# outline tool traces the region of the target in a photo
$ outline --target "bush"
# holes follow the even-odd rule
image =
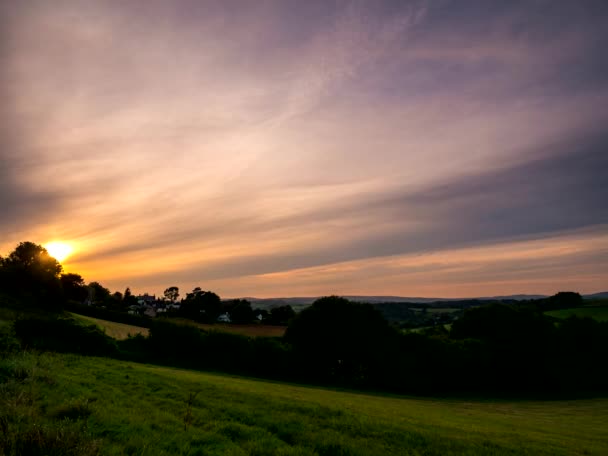
[[[14,324],[15,333],[23,348],[27,348],[92,355],[118,355],[118,348],[115,341],[106,335],[96,326],[83,326],[70,319],[59,319],[36,317],[31,317],[17,320]]]

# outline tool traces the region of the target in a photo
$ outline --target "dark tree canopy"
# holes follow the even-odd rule
[[[168,300],[172,302],[176,302],[179,296],[179,288],[176,286],[171,286],[164,290],[164,297]]]
[[[272,308],[267,318],[267,322],[272,325],[287,325],[291,319],[295,317],[296,313],[290,305],[285,305]]]
[[[180,313],[184,316],[199,321],[210,323],[215,322],[221,311],[221,300],[218,295],[210,291],[203,291],[200,287],[196,287],[192,292],[187,294],[186,298],[182,302],[180,308]]]
[[[60,277],[62,267],[57,260],[50,256],[45,248],[32,242],[21,242],[9,256],[1,260],[0,287],[3,291],[20,296],[24,302],[28,302],[33,305],[49,308],[61,306],[62,296]]]
[[[87,299],[88,295],[88,290],[86,286],[83,278],[79,274],[71,273],[61,274],[60,280],[63,292],[66,299],[74,301],[81,303]]]
[[[125,290],[123,297],[123,305],[124,307],[128,307],[132,305],[136,305],[138,304],[137,299],[132,293],[129,287],[128,286]]]
[[[62,266],[55,258],[51,257],[45,248],[32,242],[21,242],[9,256],[4,260],[4,264],[9,267],[14,267],[42,276],[46,276],[52,278],[58,278],[62,270]]]
[[[584,302],[582,297],[579,293],[573,292],[560,292],[548,298],[541,303],[541,307],[545,310],[554,310],[571,308],[583,306]]]
[[[91,282],[88,286],[90,293],[91,299],[94,304],[101,305],[105,305],[109,300],[111,296],[110,290],[104,287],[98,282]]]
[[[235,304],[232,308],[229,313],[232,323],[240,324],[244,324],[251,323],[254,317],[254,314],[249,301],[245,300],[234,300]]]
[[[319,299],[292,319],[285,334],[285,338],[307,362],[309,369],[324,370],[326,374],[338,378],[366,378],[379,358],[389,349],[394,333],[382,315],[370,304],[353,303],[344,298],[333,296]]]

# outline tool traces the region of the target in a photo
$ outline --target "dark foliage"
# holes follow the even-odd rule
[[[148,328],[151,326],[153,320],[147,317],[138,315],[131,314],[114,310],[96,306],[83,305],[76,302],[69,302],[65,304],[65,309],[78,314],[115,322]]]
[[[559,292],[557,294],[545,299],[539,301],[539,308],[543,310],[543,311],[563,309],[579,307],[583,306],[584,302],[583,298],[579,293],[571,292]]]
[[[343,298],[333,296],[319,299],[292,320],[286,331],[285,340],[292,345],[299,362],[301,375],[330,379],[343,382],[354,382],[363,384],[373,380],[382,369],[381,365],[384,361],[386,353],[392,352],[397,336],[380,313],[369,304],[352,303]]]
[[[208,323],[214,323],[221,312],[221,300],[218,295],[210,291],[203,291],[201,288],[197,287],[192,292],[187,294],[186,298],[182,301],[179,312],[181,316],[197,321]]]
[[[270,310],[267,319],[263,322],[273,325],[279,325],[281,326],[288,325],[291,320],[296,316],[296,313],[290,305],[284,305],[282,306],[275,307]]]
[[[54,310],[60,309],[64,301],[60,279],[62,267],[54,258],[50,256],[44,247],[31,242],[22,242],[5,258],[0,259],[0,292],[17,297],[22,305],[32,307],[41,307]]]
[[[80,274],[68,273],[66,274],[61,274],[60,281],[64,296],[64,299],[79,302],[84,302],[87,298],[89,293],[84,280]]]
[[[106,335],[96,326],[83,326],[70,319],[33,317],[16,320],[14,326],[16,336],[24,348],[29,348],[90,355],[111,356],[118,354],[118,348],[114,340]]]

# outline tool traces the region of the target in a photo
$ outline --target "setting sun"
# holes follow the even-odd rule
[[[45,247],[50,255],[60,262],[64,261],[72,252],[73,248],[69,245],[65,243],[61,242],[52,242],[45,245]]]

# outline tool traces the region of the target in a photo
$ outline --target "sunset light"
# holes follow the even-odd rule
[[[0,255],[6,255],[22,240],[47,243],[48,252],[90,281],[98,281],[113,291],[160,294],[169,286],[180,286],[183,294],[201,285],[225,297],[377,295],[455,298],[472,295],[553,294],[567,287],[585,294],[599,292],[608,284],[608,181],[604,176],[608,165],[608,81],[602,44],[608,41],[605,12],[608,2],[492,2],[477,0],[276,1],[260,2],[171,1],[95,2],[0,2],[0,94],[9,101],[0,104]]]
[[[47,244],[46,243],[45,247],[50,255],[56,259],[57,261],[62,262],[72,253],[73,249],[69,244],[61,242],[51,242]]]

